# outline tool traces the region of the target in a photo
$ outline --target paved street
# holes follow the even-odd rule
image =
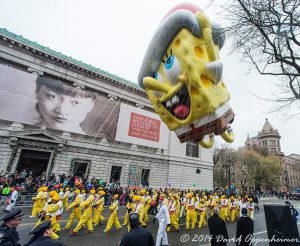
[[[60,236],[67,245],[77,246],[78,245],[93,245],[110,246],[117,245],[120,239],[127,229],[123,228],[120,232],[113,229],[108,233],[103,232],[105,225],[100,225],[94,229],[94,234],[85,234],[85,231],[80,231],[79,235],[75,237],[71,237],[68,235],[68,231],[63,231]],[[168,234],[170,245],[184,245],[188,246],[201,245],[210,245],[208,239],[205,240],[208,234],[208,228],[196,229],[193,231],[188,231],[184,230],[184,219],[180,219],[181,229],[179,233],[173,232]],[[283,204],[285,200],[280,200],[272,198],[260,199],[260,210],[255,214],[254,238],[260,240],[267,239],[265,220],[263,208],[262,204],[271,203],[279,203]],[[21,236],[21,245],[27,242],[29,238],[29,232],[34,225],[36,220],[35,218],[29,218],[31,210],[30,208],[23,208],[25,214],[21,225],[18,230]],[[235,238],[236,223],[231,223],[226,225],[230,238]],[[149,223],[148,229],[150,230],[155,239],[158,225],[156,224]],[[120,222],[122,223],[125,212],[125,208],[121,208],[120,215]],[[62,228],[66,224],[68,217],[68,213],[63,216]],[[299,211],[300,209],[300,202],[292,202]],[[260,242],[256,245],[267,245],[269,244]],[[104,214],[107,219],[108,217],[108,211],[106,210]],[[150,221],[152,221],[153,216],[150,216]],[[235,245],[232,242],[227,245]]]

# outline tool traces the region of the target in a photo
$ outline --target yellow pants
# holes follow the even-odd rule
[[[236,215],[236,209],[231,209],[230,212],[230,218],[231,222],[234,222]]]
[[[32,212],[32,216],[36,217],[36,215],[41,211],[38,211],[40,206],[40,201],[35,201],[33,207]]]
[[[113,224],[114,224],[117,229],[120,229],[121,227],[121,225],[119,221],[117,212],[115,211],[113,212],[112,212],[108,220],[107,225],[105,229],[105,232],[108,232],[111,228]]]
[[[82,217],[78,223],[76,227],[73,231],[74,232],[78,232],[86,223],[88,231],[93,231],[92,216],[92,208],[91,206],[85,209],[83,214]]]
[[[65,225],[65,229],[69,229],[71,226],[75,218],[77,218],[78,222],[79,222],[82,217],[82,209],[79,207],[75,208],[74,208],[70,215],[69,219],[66,226]]]
[[[186,222],[186,229],[190,229],[190,221],[191,223],[191,229],[194,229],[195,228],[196,220],[196,211],[193,209],[187,209]]]
[[[198,227],[201,228],[202,226],[206,226],[207,225],[206,220],[206,211],[202,210],[202,212],[200,212],[200,218]]]
[[[148,211],[150,207],[150,204],[148,204],[145,206],[144,213],[143,221],[147,223],[149,221],[148,216]]]
[[[94,216],[93,223],[96,227],[99,223],[102,223],[105,219],[101,214],[103,210],[103,206],[102,206],[98,208],[95,208],[94,211]]]
[[[63,199],[63,207],[65,211],[69,211],[69,208],[68,199],[67,197],[64,201]]]
[[[54,233],[55,232],[60,232],[61,230],[60,224],[57,220],[56,216],[53,216],[51,219],[51,225]]]
[[[220,210],[220,214],[219,212],[221,218],[226,222],[228,221],[228,213],[227,208],[222,208],[221,206]]]
[[[174,212],[174,214],[170,214],[170,219],[171,223],[176,231],[177,229],[178,231],[179,226],[177,220],[177,216]],[[168,227],[167,231],[169,232],[170,231],[170,227]]]
[[[128,225],[129,219],[129,215],[128,210],[125,215],[123,225],[126,226]]]

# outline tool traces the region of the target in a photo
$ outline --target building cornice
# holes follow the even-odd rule
[[[115,84],[118,86],[122,86],[137,93],[143,94],[145,97],[146,92],[136,84],[132,82],[121,78],[117,76],[104,71],[100,69],[84,63],[67,56],[31,41],[26,39],[19,35],[14,34],[10,32],[5,29],[0,28],[0,43],[12,49],[14,49],[24,53],[29,54],[42,60],[46,60],[59,66],[64,67],[71,70],[85,74],[87,76],[95,78],[99,78],[104,80]]]

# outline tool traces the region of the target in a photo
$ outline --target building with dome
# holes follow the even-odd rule
[[[249,134],[245,143],[245,147],[249,150],[257,151],[257,152],[268,155],[275,155],[280,158],[283,172],[281,176],[279,177],[280,181],[280,187],[279,187],[281,191],[291,191],[296,188],[300,188],[300,155],[296,154],[292,154],[288,156],[284,155],[281,149],[280,141],[281,137],[277,129],[273,127],[266,117],[262,130],[258,132],[257,136],[253,137],[249,137]]]

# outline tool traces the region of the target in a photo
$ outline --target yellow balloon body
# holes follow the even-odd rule
[[[203,34],[199,38],[186,28],[182,28],[173,38],[169,44],[154,76],[147,76],[143,78],[143,85],[156,112],[171,131],[175,131],[181,142],[192,140],[198,141],[203,147],[208,148],[212,147],[213,143],[213,135],[221,135],[225,141],[232,142],[234,138],[229,124],[233,119],[234,115],[228,103],[230,96],[222,77],[222,66],[219,55],[219,46],[213,42],[212,27],[209,19],[201,10],[195,13]],[[204,142],[204,135],[210,135],[208,143]]]

